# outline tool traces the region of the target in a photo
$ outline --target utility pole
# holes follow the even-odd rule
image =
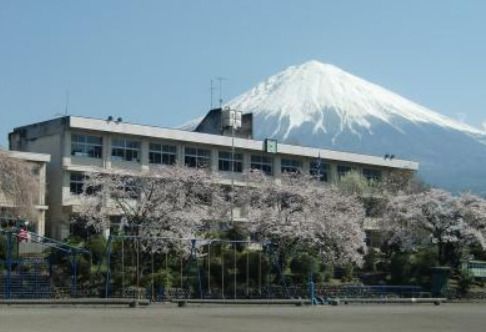
[[[241,127],[241,122],[242,112],[227,107],[223,110],[223,117],[225,120],[223,124],[226,127],[230,127],[231,129],[232,146],[231,149],[231,193],[230,197],[231,201],[230,200],[231,206],[231,215],[230,219],[231,221],[231,225],[234,225],[234,184],[235,162],[235,130]]]

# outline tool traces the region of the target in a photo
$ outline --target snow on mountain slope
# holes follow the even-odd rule
[[[383,156],[387,153],[394,153],[398,158],[420,161],[419,175],[432,185],[440,186],[453,191],[469,190],[486,194],[486,132],[437,113],[404,98],[375,84],[365,81],[334,66],[314,61],[310,61],[298,66],[293,66],[269,78],[255,87],[230,101],[227,105],[245,112],[254,112],[254,135],[257,140],[271,137],[288,143]]]
[[[178,129],[187,131],[191,131],[195,129],[199,123],[203,120],[204,116],[202,116],[188,121],[177,127]]]
[[[277,117],[281,119],[287,118],[288,122],[287,131],[283,134],[283,139],[288,138],[288,134],[292,129],[310,121],[314,122],[313,131],[326,131],[326,111],[332,110],[338,115],[341,131],[348,129],[356,134],[359,127],[364,128],[373,133],[372,123],[373,119],[387,123],[400,131],[396,123],[397,118],[404,119],[413,123],[429,123],[474,134],[482,134],[480,130],[449,118],[425,108],[379,86],[361,79],[334,66],[316,61],[310,61],[298,66],[293,66],[269,78],[249,91],[232,100],[228,104],[232,107],[264,117]],[[279,131],[277,127],[275,133]]]

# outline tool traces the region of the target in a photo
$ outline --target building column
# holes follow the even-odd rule
[[[62,161],[63,165],[68,166],[66,165],[71,165],[71,133],[69,130],[65,130],[63,134],[64,135],[63,140],[64,145],[63,143],[62,150],[63,148]]]
[[[212,149],[211,150],[211,170],[213,173],[217,173],[219,169],[219,161],[218,150]]]
[[[276,181],[279,182],[281,181],[281,160],[280,156],[276,155],[274,155],[273,158],[273,175]]]
[[[310,173],[310,161],[308,160],[302,160],[302,173],[305,175],[309,175]]]
[[[333,163],[330,163],[329,166],[329,177],[328,182],[331,183],[336,184],[338,181],[339,180],[337,170],[337,164]]]
[[[142,171],[148,171],[149,169],[149,142],[146,140],[142,140],[141,145],[141,154],[140,159],[141,167]]]
[[[185,165],[184,158],[184,148],[185,148],[183,144],[179,145],[177,145],[177,150],[176,161],[178,166],[183,166]]]
[[[243,168],[243,172],[249,172],[251,169],[251,155],[252,154],[243,152],[243,162],[242,166]]]
[[[111,156],[112,144],[112,140],[111,135],[105,135],[103,138],[103,157],[102,155],[104,167],[107,169],[111,169]]]

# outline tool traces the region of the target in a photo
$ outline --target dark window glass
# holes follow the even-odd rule
[[[118,139],[113,139],[112,144],[112,160],[134,161],[139,162],[140,160],[140,150],[141,142],[137,141],[120,138]]]
[[[87,195],[92,195],[99,191],[102,188],[99,186],[89,186],[85,188],[86,182],[86,181],[89,177],[86,175],[82,173],[74,173],[74,172],[70,174],[70,192],[75,195],[79,195],[83,193],[84,190]]]
[[[301,163],[299,160],[289,159],[281,159],[281,172],[284,173],[299,173],[301,170]]]
[[[367,168],[363,169],[363,176],[369,181],[379,181],[381,178],[381,172],[380,170],[372,169],[365,169]]]
[[[338,177],[341,179],[341,178],[345,176],[349,173],[351,172],[352,168],[349,166],[342,165],[338,165],[337,168]]]
[[[202,168],[208,168],[211,164],[211,151],[206,149],[187,147],[186,146],[185,150],[185,164],[187,167]]]
[[[318,159],[319,160],[315,160],[311,161],[310,166],[310,175],[317,178],[321,181],[324,182],[328,182],[328,177],[329,165],[327,164],[323,161]]]
[[[70,191],[72,194],[79,195],[83,193],[83,190],[85,177],[83,174],[79,173],[71,173],[70,176]]]
[[[273,159],[269,157],[256,155],[252,155],[251,158],[251,169],[259,170],[266,174],[267,175],[272,175],[273,173]]]
[[[102,144],[102,137],[86,135],[76,134],[71,134],[71,155],[74,156],[86,157],[95,158],[102,158],[102,153],[103,149]]]
[[[174,165],[176,162],[176,156],[177,150],[176,146],[168,145],[164,145],[156,143],[150,143],[149,148],[149,162],[155,164]]]
[[[243,170],[243,155],[240,153],[234,153],[234,160],[232,157],[232,152],[220,151],[219,150],[218,157],[219,157],[218,164],[218,169],[221,171],[232,171],[241,173]]]

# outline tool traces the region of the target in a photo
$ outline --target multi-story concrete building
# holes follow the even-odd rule
[[[51,154],[51,162],[47,165],[48,197],[47,233],[59,239],[65,237],[69,232],[70,214],[75,213],[80,202],[78,198],[83,186],[84,174],[105,169],[127,170],[131,172],[148,170],[155,165],[165,164],[171,165],[176,163],[190,167],[206,167],[214,172],[220,172],[223,178],[238,181],[246,170],[258,169],[278,179],[282,172],[298,170],[308,173],[314,173],[323,181],[334,182],[352,170],[356,170],[369,179],[376,179],[396,170],[416,171],[419,165],[415,162],[365,155],[284,144],[271,140],[260,141],[251,139],[251,118],[247,119],[243,132],[231,138],[226,131],[207,133],[170,129],[124,122],[110,118],[106,120],[68,116],[16,128],[9,135],[10,149]],[[206,129],[212,126],[204,125]]]
[[[46,166],[50,160],[50,155],[46,154],[34,153],[15,151],[5,151],[4,154],[9,158],[21,160],[27,163],[31,169],[35,180],[38,182],[37,186],[32,186],[39,189],[35,196],[39,197],[35,207],[35,215],[32,220],[28,220],[33,230],[40,235],[44,235],[45,231],[45,217],[48,207],[46,204]],[[16,207],[14,202],[3,193],[0,190],[0,219],[10,220],[18,218],[14,213]]]

